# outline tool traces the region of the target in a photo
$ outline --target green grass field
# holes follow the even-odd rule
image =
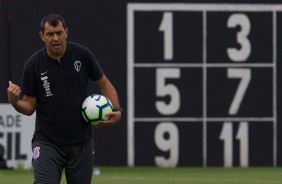
[[[99,167],[101,173],[97,176],[93,175],[92,183],[95,184],[161,184],[282,184],[282,168],[232,168],[228,169],[220,168],[186,168],[164,169],[153,167],[137,167],[133,168],[123,167]],[[0,184],[33,184],[33,174],[32,170],[0,170]],[[61,184],[67,184],[63,176],[63,178]]]

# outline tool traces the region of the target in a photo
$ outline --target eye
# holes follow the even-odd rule
[[[46,36],[51,37],[55,34],[52,32],[48,32],[47,31]]]
[[[63,33],[64,32],[60,31],[56,33],[58,36],[61,36]]]

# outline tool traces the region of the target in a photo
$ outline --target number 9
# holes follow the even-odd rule
[[[155,132],[155,142],[157,147],[162,151],[167,151],[171,152],[169,158],[165,158],[164,156],[156,156],[155,159],[156,165],[160,166],[161,167],[176,167],[178,163],[179,157],[179,135],[177,126],[173,123],[169,122],[163,122],[165,123],[161,123],[156,127]],[[167,134],[169,135],[168,138],[164,137],[166,133]]]

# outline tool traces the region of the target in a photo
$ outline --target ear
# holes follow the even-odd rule
[[[44,37],[43,39],[44,34],[41,30],[39,33],[39,35],[42,41],[44,41]]]

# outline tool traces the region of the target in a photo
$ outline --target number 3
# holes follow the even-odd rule
[[[251,45],[249,40],[248,37],[251,27],[251,25],[249,19],[246,15],[242,14],[234,14],[229,17],[227,25],[228,28],[236,28],[234,27],[239,26],[241,27],[241,29],[237,34],[237,41],[240,45],[240,49],[234,48],[228,48],[227,51],[228,55],[230,59],[236,62],[242,62],[248,59],[249,56],[251,52]]]

